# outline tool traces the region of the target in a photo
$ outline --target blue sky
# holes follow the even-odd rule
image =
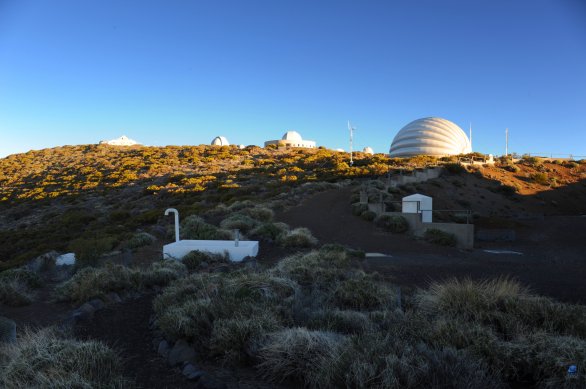
[[[421,117],[439,116],[455,122],[467,131],[470,121],[473,127],[473,148],[481,152],[504,154],[504,130],[510,128],[510,151],[586,154],[586,3],[580,0],[376,1],[321,1],[127,0],[123,1],[99,0],[0,0],[0,155],[66,144],[85,144],[126,135],[148,145],[209,143],[215,135],[225,135],[231,143],[261,145],[265,140],[279,138],[286,130],[296,130],[308,139],[331,148],[348,148],[347,119],[356,126],[355,147],[372,146],[376,152],[387,152],[393,137],[404,124]]]

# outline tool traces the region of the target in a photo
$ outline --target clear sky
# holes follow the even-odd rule
[[[582,0],[404,0],[329,0],[231,0],[83,0],[0,0],[0,155],[68,144],[87,144],[126,135],[146,145],[208,144],[215,135],[225,135],[231,143],[262,145],[265,140],[279,138],[286,130],[297,130],[304,137],[327,147],[348,149],[347,119],[356,126],[355,149],[370,146],[377,152],[387,152],[395,133],[405,124],[420,117],[439,116],[455,122],[467,131],[472,122],[474,150],[503,155],[505,127],[510,129],[509,151],[586,154],[586,2]]]

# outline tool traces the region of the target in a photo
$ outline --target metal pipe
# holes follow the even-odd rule
[[[239,240],[240,236],[239,229],[234,229],[235,243],[235,247],[239,247]]]
[[[175,232],[175,236],[176,242],[179,242],[180,238],[179,231],[179,213],[177,209],[173,208],[166,209],[165,216],[169,215],[169,213],[174,213]]]

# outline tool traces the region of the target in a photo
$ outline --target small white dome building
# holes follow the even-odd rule
[[[402,128],[396,135],[392,142],[389,153],[391,157],[407,157],[421,155],[442,156],[464,154],[472,152],[471,143],[464,131],[454,123],[445,119],[434,117],[429,117],[416,120],[411,122]]]
[[[212,146],[228,146],[230,145],[226,137],[222,136],[218,136],[214,138],[211,143]]]
[[[314,148],[316,147],[316,142],[309,140],[304,140],[298,132],[294,131],[287,131],[280,140],[271,140],[265,142],[265,147],[269,145],[274,145],[286,147]]]
[[[99,144],[104,144],[114,146],[128,146],[139,145],[139,143],[127,137],[127,136],[124,135],[120,137],[112,140],[104,141],[100,141]]]
[[[366,147],[363,149],[363,153],[364,153],[368,154],[373,155],[374,153],[373,149],[370,147]]]

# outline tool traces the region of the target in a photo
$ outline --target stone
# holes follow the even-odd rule
[[[184,366],[182,373],[187,379],[192,380],[197,380],[201,378],[205,373],[205,372],[199,369],[195,366],[189,363]]]
[[[202,261],[201,263],[200,261],[199,267],[204,269],[209,267],[209,265],[206,261]]]
[[[31,272],[39,273],[55,266],[55,261],[59,254],[55,251],[50,251],[35,258],[28,262],[26,266],[28,270],[33,271]]]
[[[107,300],[112,303],[118,303],[122,302],[122,300],[118,294],[119,293],[114,292],[111,292],[106,295]]]
[[[168,360],[168,364],[173,367],[181,364],[186,361],[190,361],[195,360],[196,355],[195,351],[186,341],[182,340],[178,340],[173,347],[169,353]]]
[[[73,312],[73,316],[76,320],[77,321],[91,321],[93,318],[95,312],[95,308],[90,304],[89,303],[85,303]]]
[[[195,387],[195,388],[200,389],[226,389],[227,385],[226,384],[221,382],[215,378],[210,375],[206,373],[201,376],[198,381]]]
[[[88,302],[88,303],[93,306],[96,311],[99,310],[103,309],[105,306],[104,302],[100,299],[93,299]]]
[[[166,340],[161,340],[158,345],[157,349],[157,353],[163,357],[163,358],[167,358],[169,355],[170,346]]]

